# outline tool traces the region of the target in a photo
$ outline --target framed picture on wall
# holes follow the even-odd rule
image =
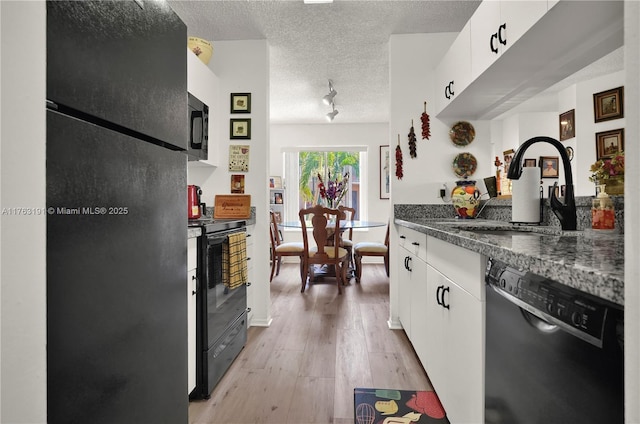
[[[624,128],[596,133],[596,143],[597,159],[610,158],[623,151],[624,151]]]
[[[231,104],[230,109],[231,113],[251,113],[251,93],[231,93],[230,98],[231,96]]]
[[[379,160],[380,170],[380,199],[390,199],[390,152],[389,145],[384,145],[379,147],[380,155]]]
[[[230,139],[251,139],[251,119],[230,119]]]
[[[624,116],[624,87],[622,86],[613,89],[593,94],[594,108],[595,123],[609,120],[623,118]]]
[[[559,178],[559,156],[541,156],[539,159],[540,168],[542,169],[541,173],[542,178]]]
[[[562,141],[575,137],[575,109],[573,109],[564,113],[560,114],[559,119],[559,124],[560,136],[559,140]]]
[[[531,159],[524,159],[524,167],[536,167],[537,163],[535,158]]]

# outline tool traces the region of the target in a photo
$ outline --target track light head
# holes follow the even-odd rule
[[[333,108],[332,112],[327,113],[326,116],[327,120],[330,122],[332,122],[335,117],[339,112],[339,111],[334,108]]]
[[[324,104],[329,105],[333,104],[334,100],[333,100],[336,95],[337,95],[337,91],[333,88],[331,79],[330,81],[329,79],[329,94],[325,95],[323,99]]]

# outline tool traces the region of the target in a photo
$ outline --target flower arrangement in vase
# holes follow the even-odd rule
[[[349,185],[349,174],[347,171],[340,180],[336,177],[333,181],[331,178],[331,173],[329,170],[327,184],[324,183],[320,173],[318,173],[318,177],[319,181],[318,186],[320,197],[325,200],[327,207],[334,208],[338,206],[348,191]]]
[[[590,169],[591,173],[589,180],[599,185],[606,185],[605,189],[608,194],[619,195],[623,194],[624,190],[624,184],[625,162],[624,152],[620,152],[620,153],[610,158],[604,158],[600,159],[591,165]]]

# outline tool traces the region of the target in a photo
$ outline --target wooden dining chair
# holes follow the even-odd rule
[[[355,244],[354,249],[354,256],[356,272],[356,283],[360,283],[362,268],[362,256],[382,256],[384,261],[386,275],[389,276],[389,223],[387,225],[386,233],[384,243],[374,242],[360,242]]]
[[[350,226],[349,229],[342,232],[341,237],[341,246],[345,248],[348,252],[349,260],[349,264],[352,268],[354,266],[353,255],[353,241],[352,236],[353,230]],[[343,220],[354,220],[356,212],[355,208],[343,206],[338,206],[338,210],[344,213]]]
[[[346,285],[346,272],[348,265],[348,255],[347,250],[340,246],[340,231],[334,231],[339,228],[342,214],[338,209],[329,209],[321,205],[317,205],[310,208],[299,210],[299,217],[301,222],[304,248],[303,263],[304,261],[304,275],[302,283],[301,292],[305,291],[307,276],[313,276],[311,269],[314,265],[328,265],[334,267],[339,294],[342,294],[341,285]],[[315,244],[315,247],[310,244],[307,232],[307,226],[310,222],[312,229],[312,240]]]
[[[303,269],[303,258],[304,246],[302,242],[283,242],[281,236],[277,223],[276,214],[272,211],[270,211],[270,233],[271,245],[272,259],[270,281],[272,281],[274,276],[279,274],[282,257],[287,256],[296,256],[300,258],[300,274],[302,280],[305,276]]]

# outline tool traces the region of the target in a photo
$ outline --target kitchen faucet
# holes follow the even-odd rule
[[[573,181],[572,172],[568,155],[564,146],[558,141],[549,137],[538,136],[530,139],[526,141],[519,147],[514,156],[507,175],[508,179],[519,179],[522,173],[524,153],[531,145],[540,142],[546,142],[553,145],[559,152],[562,159],[566,187],[565,194],[565,204],[562,204],[556,196],[556,189],[558,182],[554,183],[553,190],[551,190],[550,205],[552,210],[559,220],[563,230],[577,230],[577,221]]]

